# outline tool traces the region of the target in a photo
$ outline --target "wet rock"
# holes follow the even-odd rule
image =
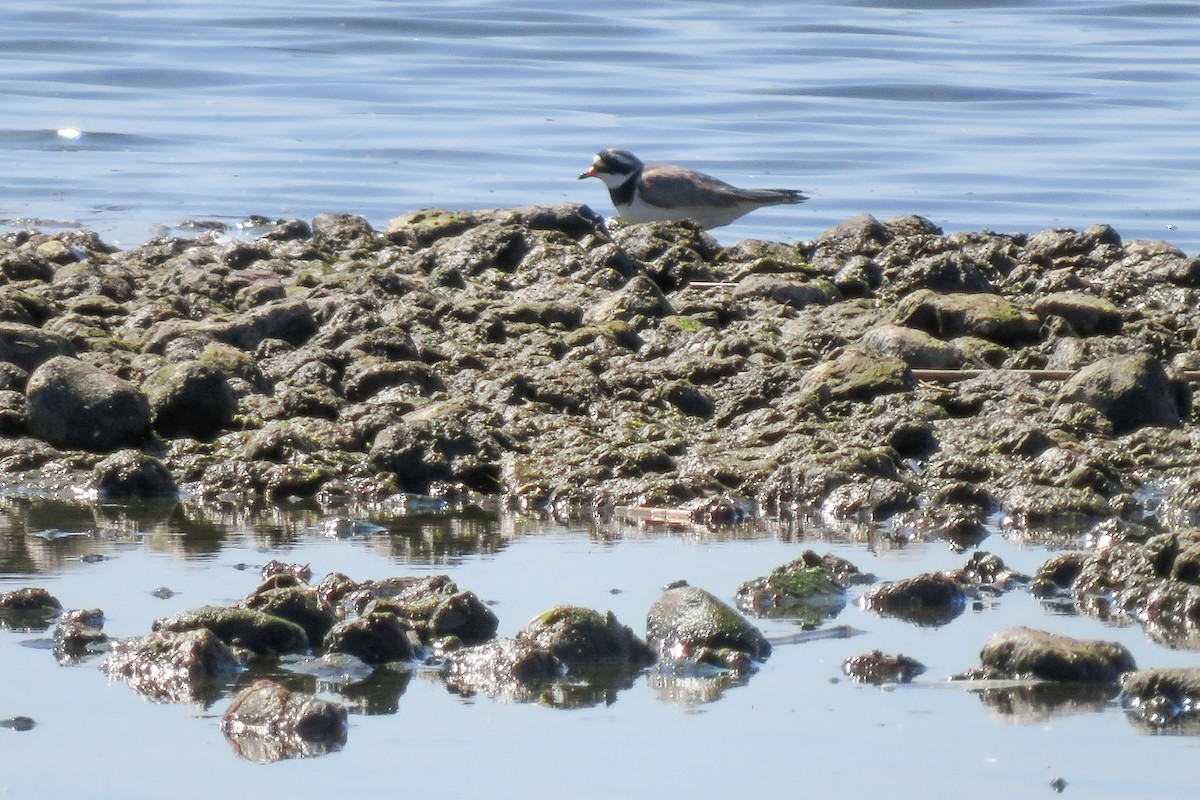
[[[896,311],[896,322],[902,325],[924,330],[943,339],[966,335],[975,336],[1002,344],[1018,344],[1036,339],[1040,325],[1037,316],[997,294],[955,294],[939,295],[926,289],[917,291],[902,300]]]
[[[770,656],[771,646],[759,630],[749,623],[733,608],[702,589],[683,585],[666,590],[648,611],[646,641],[660,659],[669,663],[711,658],[714,654],[729,653],[760,661]]]
[[[1121,434],[1146,426],[1178,426],[1189,413],[1190,399],[1181,395],[1181,391],[1170,382],[1161,363],[1152,357],[1143,354],[1103,359],[1080,370],[1062,386],[1058,402],[1073,401],[1085,403],[1098,411],[1111,421],[1114,433]]]
[[[136,691],[148,697],[176,702],[194,702],[214,699],[223,684],[238,674],[243,667],[234,652],[208,629],[181,631],[158,631],[139,638],[116,643],[111,654],[101,665],[101,669],[110,676],[124,680]]]
[[[43,330],[30,324],[2,321],[0,325],[0,361],[12,363],[26,372],[31,372],[45,362],[56,356],[75,356],[75,349],[68,339],[61,335]]]
[[[72,664],[107,650],[108,637],[102,630],[104,619],[103,611],[96,609],[84,610],[76,609],[64,612],[54,632],[54,655],[60,664]]]
[[[181,632],[200,629],[210,630],[223,642],[233,647],[244,648],[258,655],[274,655],[308,652],[310,645],[303,628],[295,623],[252,609],[207,606],[187,611],[168,618],[156,620],[151,628],[155,631],[170,632]]]
[[[674,313],[670,303],[661,290],[646,276],[637,276],[608,298],[588,310],[586,317],[587,322],[600,323],[616,320],[631,322],[641,318],[663,317]]]
[[[854,682],[877,684],[894,683],[909,683],[917,676],[926,671],[926,667],[916,660],[901,654],[895,655],[888,655],[879,650],[875,650],[870,653],[863,654],[849,658],[843,663],[843,672]]]
[[[150,415],[145,396],[133,385],[102,370],[72,358],[58,356],[45,362],[31,374],[26,389],[29,429],[34,436],[58,447],[107,452],[123,446],[136,446],[144,442],[150,431]]]
[[[610,611],[603,614],[590,609],[568,606],[559,606],[533,619],[518,632],[516,639],[548,651],[571,669],[611,666],[638,668],[652,664],[655,659],[654,652],[626,626],[621,625]]]
[[[946,624],[958,616],[965,609],[967,594],[959,578],[941,572],[932,572],[893,582],[884,583],[869,590],[863,595],[862,604],[866,609],[888,616],[892,616],[921,625],[936,626]]]
[[[1121,680],[1121,702],[1127,713],[1149,728],[1166,732],[1185,729],[1191,734],[1200,729],[1200,669],[1184,667],[1143,669],[1125,674]]]
[[[62,611],[61,603],[45,589],[38,587],[28,587],[0,593],[0,628],[29,632],[46,630],[49,626],[50,621],[59,616]]]
[[[999,632],[990,638],[981,651],[981,672],[970,676],[991,679],[1042,680],[1059,682],[1116,683],[1123,674],[1136,669],[1136,664],[1128,649],[1116,642],[1077,639],[1025,627],[1014,627]]]
[[[341,705],[303,693],[290,691],[275,681],[263,679],[242,690],[231,702],[220,722],[221,729],[239,756],[256,763],[268,763],[288,758],[317,756],[338,750],[346,743],[348,731],[348,717],[346,709]]]
[[[383,664],[391,662],[412,660],[415,654],[412,640],[416,635],[396,614],[380,611],[371,611],[356,619],[342,621],[334,625],[326,635],[323,642],[324,651],[354,655],[368,664]]]
[[[1080,573],[1088,554],[1081,552],[1058,553],[1046,560],[1038,570],[1030,587],[1031,593],[1038,597],[1052,597],[1068,590]]]
[[[537,699],[548,686],[563,675],[565,668],[561,661],[548,651],[526,641],[498,638],[482,644],[454,651],[447,656],[443,674],[448,690],[467,696],[481,693],[498,700],[509,702],[530,702]]]
[[[107,500],[123,500],[139,498],[176,498],[179,492],[173,477],[160,460],[136,450],[121,450],[107,457],[98,463],[93,472],[93,480],[100,498]]]
[[[739,608],[749,613],[775,617],[782,616],[795,617],[814,625],[826,618],[836,616],[846,604],[846,590],[813,551],[806,551],[802,556],[776,568],[768,575],[741,584],[736,593]]]
[[[225,376],[215,368],[197,361],[169,364],[156,371],[142,385],[150,410],[153,426],[156,432],[166,437],[189,436],[198,439],[208,439],[230,426],[236,414],[238,405],[237,397]]]

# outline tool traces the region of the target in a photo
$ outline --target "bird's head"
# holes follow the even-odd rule
[[[598,178],[610,188],[619,187],[642,169],[643,163],[629,151],[616,148],[610,148],[601,151],[596,155],[590,168],[586,171],[579,175],[579,179],[594,177]]]

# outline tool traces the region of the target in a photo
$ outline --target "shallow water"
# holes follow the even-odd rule
[[[1121,640],[1143,666],[1196,665],[1198,654],[1155,645],[1137,627],[1109,627],[1093,619],[1049,611],[1021,589],[976,604],[943,628],[925,628],[863,612],[853,601],[827,625],[848,625],[862,633],[851,638],[781,645],[749,680],[706,702],[647,673],[605,705],[569,710],[459,697],[421,672],[369,709],[352,708],[348,742],[339,753],[260,766],[238,758],[217,727],[228,698],[208,708],[151,703],[99,672],[96,659],[64,668],[38,642],[51,634],[0,630],[0,718],[26,714],[38,724],[24,734],[0,729],[4,755],[0,791],[10,797],[163,797],[197,798],[243,791],[248,780],[283,796],[346,789],[367,797],[401,790],[418,796],[521,797],[535,791],[591,799],[614,796],[759,796],[801,790],[821,796],[869,794],[998,797],[1040,796],[1060,776],[1074,798],[1191,797],[1195,738],[1142,735],[1113,701],[1053,714],[1015,715],[941,679],[978,663],[978,649],[992,632],[1025,623],[1065,634]],[[155,618],[197,606],[240,599],[258,583],[257,567],[271,558],[310,564],[316,576],[337,570],[359,579],[443,572],[494,605],[502,635],[512,635],[531,617],[563,602],[610,610],[638,632],[662,585],[680,577],[730,599],[737,585],[795,557],[806,548],[836,553],[887,580],[962,564],[968,556],[941,542],[899,544],[868,528],[754,524],[724,530],[647,528],[630,524],[568,525],[494,516],[385,515],[372,517],[381,530],[339,538],[324,536],[320,517],[305,511],[215,521],[179,507],[85,509],[22,501],[9,503],[0,519],[0,589],[44,585],[68,607],[101,607],[110,637],[144,635]],[[854,685],[840,676],[843,659],[875,648],[912,655],[929,668],[915,684],[887,689]],[[1047,557],[1047,548],[1008,540],[997,530],[981,545],[1020,571],[1031,572]],[[769,637],[797,632],[794,622],[758,620]],[[150,594],[162,585],[176,592],[166,600]],[[178,781],[185,774],[204,775],[204,782]]]
[[[806,239],[857,213],[925,215],[950,230],[1026,231],[1109,222],[1126,238],[1165,238],[1190,253],[1199,252],[1200,3],[1034,2],[867,0],[852,3],[764,2],[741,8],[713,2],[612,2],[599,6],[543,2],[460,2],[437,4],[357,0],[331,5],[313,0],[133,3],[126,0],[8,0],[0,10],[0,217],[6,227],[83,224],[122,246],[134,246],[164,227],[199,218],[235,224],[250,214],[305,219],[320,211],[358,212],[378,226],[400,213],[427,206],[474,208],[577,200],[612,213],[601,184],[575,180],[601,146],[626,146],[647,158],[687,163],[743,185],[789,186],[813,193],[805,206],[764,210],[720,232],[720,238]]]

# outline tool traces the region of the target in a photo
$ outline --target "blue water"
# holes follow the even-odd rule
[[[127,247],[188,219],[218,220],[234,226],[249,214],[302,219],[323,211],[358,212],[380,227],[392,216],[422,207],[474,208],[579,200],[611,214],[602,185],[575,179],[601,146],[626,146],[648,159],[687,163],[742,185],[791,186],[813,194],[808,205],[761,211],[718,233],[723,242],[742,238],[805,239],[856,213],[925,215],[949,230],[1031,231],[1109,222],[1126,238],[1165,238],[1191,254],[1200,251],[1200,3],[994,2],[983,0],[862,0],[853,3],[765,2],[739,7],[727,3],[616,0],[596,5],[531,0],[522,3],[265,0],[258,2],[6,0],[0,10],[0,214],[4,227],[84,225]]]

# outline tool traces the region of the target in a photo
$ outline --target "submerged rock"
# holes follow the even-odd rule
[[[750,666],[744,659],[763,661],[771,654],[771,646],[761,632],[747,621],[733,608],[706,591],[685,584],[666,590],[652,606],[647,615],[647,644],[668,664],[699,660],[731,666],[739,671]]]
[[[843,663],[843,671],[852,681],[876,684],[891,683],[910,683],[916,676],[926,672],[926,667],[916,660],[901,654],[889,655],[875,649],[872,653],[863,654],[846,659]]]
[[[241,691],[232,701],[221,719],[220,727],[238,755],[255,763],[268,763],[288,758],[317,756],[341,749],[347,740],[349,715],[343,706],[305,693],[293,692],[273,681],[264,679],[258,681]]]

